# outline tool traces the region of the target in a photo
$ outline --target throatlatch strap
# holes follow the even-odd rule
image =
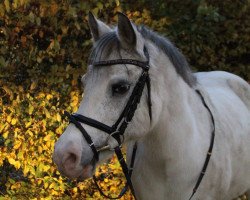
[[[204,163],[203,167],[198,179],[194,188],[192,194],[189,199],[190,200],[191,200],[194,195],[196,192],[206,172],[206,170],[208,166],[209,161],[211,157],[214,144],[215,132],[215,121],[212,112],[208,106],[207,105],[204,98],[198,89],[197,91],[196,89],[197,94],[199,95],[201,99],[203,104],[208,111],[211,117],[211,120],[213,125],[213,129],[212,129],[210,145],[207,154],[206,159]]]

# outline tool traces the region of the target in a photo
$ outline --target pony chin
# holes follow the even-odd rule
[[[82,181],[84,180],[92,177],[94,173],[96,167],[94,166],[96,165],[90,165],[92,164],[85,166],[83,167],[81,175],[77,178],[77,180]]]
[[[77,180],[82,181],[86,179],[90,178],[94,175],[96,168],[96,166],[105,162],[112,157],[114,153],[110,151],[104,151],[99,154],[99,161],[97,162],[92,163],[85,166],[84,165],[81,171],[81,174],[78,178],[77,176]]]

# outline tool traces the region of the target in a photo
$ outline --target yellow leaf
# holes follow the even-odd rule
[[[42,180],[40,179],[39,180],[38,178],[37,183],[39,186],[42,182]]]
[[[47,134],[44,138],[44,141],[49,141],[51,136],[49,133],[48,136]]]
[[[27,174],[29,170],[27,166],[25,164],[23,172],[25,174],[23,175],[27,175]]]
[[[43,170],[45,172],[47,172],[50,168],[50,166],[46,165],[44,165]]]
[[[17,121],[18,120],[14,118],[11,120],[11,124],[14,125],[15,125]]]
[[[11,116],[9,114],[7,117],[7,122],[9,122],[10,124],[11,120]]]
[[[4,0],[4,4],[7,12],[11,11],[10,10],[10,4],[9,0]]]
[[[49,149],[51,146],[51,141],[47,141],[46,144],[46,145]]]
[[[31,105],[30,104],[28,111],[29,114],[31,115],[33,113],[34,109],[35,108]]]
[[[51,116],[48,110],[46,108],[45,111],[46,118],[50,118]]]
[[[24,159],[23,158],[23,151],[19,151],[17,155],[17,158],[20,160]]]
[[[39,164],[37,168],[39,171],[42,171],[43,169],[44,164],[43,164],[42,160],[38,160]]]
[[[9,163],[12,165],[13,165],[17,162],[12,158],[8,158]]]
[[[3,137],[6,139],[8,137],[9,131],[7,131],[3,133]]]
[[[81,190],[83,190],[87,187],[83,184],[79,183],[78,186],[78,188]]]
[[[46,150],[44,151],[48,150],[48,147],[46,145],[43,145],[43,150]]]
[[[43,150],[41,146],[38,146],[38,152],[41,154]]]
[[[29,170],[32,175],[35,175],[35,171],[34,167],[30,166],[30,169]]]
[[[29,144],[32,145],[34,144],[34,141],[33,140],[29,140]]]
[[[56,118],[58,122],[61,122],[61,115],[58,113],[57,112]]]
[[[31,87],[30,85],[30,90],[32,90],[36,88],[37,86],[37,82],[32,82]]]
[[[48,188],[48,182],[46,182],[45,181],[44,186],[45,189]]]
[[[18,86],[18,90],[19,92],[23,92],[24,90],[23,86]]]
[[[15,166],[16,169],[19,169],[21,165],[19,161],[16,161],[12,158],[8,158],[9,163],[14,166]]]
[[[19,1],[18,0],[14,0],[12,4],[13,8],[16,9],[17,9]]]
[[[6,125],[7,124],[0,123],[0,131],[1,133],[4,129]]]
[[[56,183],[51,183],[49,187],[50,189],[53,188],[54,188],[55,184]]]
[[[115,1],[117,6],[120,6],[120,2],[121,1],[117,0]]]
[[[29,1],[21,0],[20,1],[20,5],[23,5]]]
[[[73,189],[73,193],[77,193],[78,189],[79,188],[75,187]]]
[[[45,96],[45,94],[40,92],[38,96],[38,98],[44,98]]]
[[[15,145],[13,147],[13,149],[19,149],[20,145],[21,147],[22,142],[20,141],[15,142]]]
[[[57,196],[61,193],[56,192],[58,191],[52,190],[51,194],[53,195],[57,195]]]
[[[54,97],[50,94],[49,93],[46,97],[47,100],[49,100],[53,98]]]
[[[25,123],[25,127],[27,128],[30,127],[31,123],[32,124],[31,120],[30,122]]]
[[[109,181],[106,177],[104,180],[105,183],[109,182]]]
[[[34,135],[32,131],[28,130],[25,132],[27,133],[32,137]]]
[[[55,132],[58,134],[61,134],[63,131],[63,127],[61,126],[57,128]]]
[[[20,161],[16,161],[14,165],[16,169],[18,169],[22,166],[21,165]]]
[[[11,187],[12,190],[19,189],[21,186],[21,184],[17,182],[18,183],[13,184]]]

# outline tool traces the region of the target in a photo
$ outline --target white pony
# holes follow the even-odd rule
[[[84,115],[111,126],[119,117],[141,72],[141,68],[129,64],[111,65],[107,67],[95,67],[90,64],[98,61],[124,58],[145,61],[145,56],[143,51],[144,45],[147,49],[149,54],[149,75],[151,79],[152,121],[150,121],[149,112],[147,101],[148,91],[144,89],[141,99],[132,121],[127,128],[124,141],[127,145],[127,160],[130,161],[133,144],[137,141],[138,145],[132,180],[137,198],[141,200],[187,200],[190,196],[199,176],[205,160],[210,143],[213,126],[209,112],[204,106],[200,97],[195,90],[199,90],[213,114],[215,122],[215,140],[212,155],[204,177],[193,199],[200,200],[231,200],[246,192],[250,200],[250,87],[248,83],[236,75],[220,71],[196,73],[192,73],[184,57],[174,45],[166,39],[144,27],[136,27],[124,14],[119,14],[117,27],[113,29],[89,14],[89,24],[94,41],[94,47],[87,72],[82,81],[85,88],[84,99],[81,103],[77,113]],[[93,162],[93,153],[81,132],[71,123],[56,143],[53,158],[60,172],[71,179],[79,178],[84,179],[92,176],[98,163],[111,157],[114,152],[107,150],[100,153],[100,161],[97,163]],[[118,143],[113,139],[108,140],[108,134],[90,126],[82,124],[92,139],[96,146],[104,146],[107,140],[110,147],[115,147]]]

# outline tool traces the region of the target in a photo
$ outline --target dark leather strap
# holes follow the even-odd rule
[[[120,194],[117,198],[111,198],[104,194],[97,183],[96,176],[93,177],[97,187],[99,191],[103,196],[107,198],[114,199],[120,198],[124,195],[127,190],[129,186],[136,200],[136,198],[133,186],[131,179],[132,171],[134,163],[137,146],[137,144],[134,145],[132,156],[130,169],[129,170],[125,161],[120,148],[121,142],[121,137],[124,133],[129,123],[132,119],[139,103],[141,99],[142,93],[146,84],[148,91],[148,99],[149,113],[150,119],[152,118],[150,84],[150,80],[148,72],[149,68],[149,55],[145,46],[144,49],[144,53],[148,61],[141,61],[129,59],[121,59],[104,61],[94,62],[92,66],[104,66],[120,64],[130,64],[138,66],[142,68],[143,70],[132,92],[126,105],[118,119],[115,124],[111,127],[98,121],[84,116],[76,113],[71,115],[65,111],[65,113],[69,118],[72,123],[81,131],[84,137],[90,146],[94,154],[96,161],[100,158],[97,150],[91,138],[82,126],[81,123],[83,123],[96,128],[105,132],[110,135],[117,140],[119,145],[115,148],[115,152],[127,181],[126,185]]]
[[[94,61],[93,66],[107,66],[111,65],[124,64],[129,64],[138,66],[142,68],[143,70],[148,71],[149,69],[149,64],[148,66],[149,62],[147,61],[143,62],[143,61],[134,60],[130,59],[118,59],[116,60],[111,60],[103,61],[95,62]]]
[[[150,121],[152,121],[152,108],[151,93],[151,82],[150,77],[148,74],[146,81],[148,92],[148,105],[149,113]]]
[[[138,147],[137,142],[134,143],[136,144],[134,144],[132,153],[130,165],[129,172],[130,178],[132,175],[133,169],[136,155],[137,149],[137,145]]]
[[[115,152],[121,166],[124,174],[126,178],[128,184],[130,188],[131,192],[135,199],[136,199],[135,191],[132,183],[131,178],[129,174],[129,170],[125,161],[123,155],[119,146],[118,146],[115,148]]]
[[[134,88],[126,105],[121,114],[116,122],[113,126],[114,129],[118,129],[117,128],[123,119],[125,118],[127,122],[129,122],[131,121],[136,109],[137,109],[137,106],[140,101],[145,84],[146,80],[147,80],[148,72],[143,71]]]
[[[84,128],[81,125],[75,118],[66,111],[64,113],[69,119],[71,123],[72,123],[80,130],[84,137],[87,142],[92,150],[94,154],[94,156],[97,162],[99,159],[99,154],[91,138]]]
[[[109,134],[110,134],[114,131],[112,127],[109,126],[98,121],[76,113],[71,114],[73,115],[76,120],[80,122],[96,128],[105,132]]]
[[[129,183],[133,184],[132,183],[131,178],[133,170],[135,160],[137,149],[137,142],[136,142],[133,147],[132,158],[131,156],[130,166],[128,170],[128,177],[126,177],[127,180],[127,178],[131,181],[127,181],[124,187],[121,191],[119,195],[116,197],[112,197],[108,195],[105,194],[99,186],[98,183],[97,179],[95,175],[93,177],[94,182],[98,190],[101,194],[103,196],[106,198],[111,199],[120,199],[127,191],[129,187]],[[118,155],[116,154],[119,161],[120,159],[124,160],[123,157],[123,155],[119,153]],[[127,166],[125,162],[125,166],[121,168],[124,168],[124,170]],[[124,162],[120,163],[122,165],[124,165]],[[130,188],[132,187],[133,189],[133,185],[131,185]],[[136,198],[134,194],[135,200]],[[122,159],[121,157],[122,155]]]
[[[120,193],[117,197],[112,197],[108,195],[105,194],[102,190],[98,184],[98,181],[96,176],[94,174],[93,176],[93,180],[95,184],[96,187],[102,196],[108,199],[119,199],[123,196],[124,196],[128,189],[128,184],[126,184]]]
[[[192,199],[198,188],[205,174],[211,157],[214,144],[215,132],[215,121],[212,112],[206,103],[204,98],[199,90],[196,90],[197,94],[199,95],[201,99],[203,104],[208,111],[210,115],[213,127],[211,135],[211,139],[210,144],[205,161],[201,172],[195,186],[191,195],[189,199],[190,200]]]
[[[96,160],[98,161],[99,157],[99,154],[91,138],[83,127],[80,123],[83,123],[96,128],[105,132],[111,135],[116,139],[119,145],[115,148],[115,152],[127,181],[126,185],[121,192],[118,197],[112,197],[105,195],[99,186],[97,180],[95,176],[92,177],[99,191],[104,197],[112,199],[118,199],[122,197],[126,192],[129,187],[136,200],[136,198],[133,185],[131,179],[132,171],[134,163],[137,146],[136,144],[133,150],[130,169],[128,168],[121,151],[120,146],[121,143],[120,136],[123,136],[128,124],[132,119],[139,103],[144,89],[146,84],[148,89],[148,98],[151,98],[150,93],[150,82],[148,71],[143,70],[141,75],[136,84],[134,88],[124,109],[115,124],[111,127],[98,121],[84,116],[79,114],[75,113],[71,115],[67,112],[65,113],[73,124],[81,131],[84,137],[90,146],[94,154]],[[151,99],[148,100],[149,113],[151,119]]]
[[[76,121],[83,123],[96,128],[110,134],[118,141],[119,145],[121,144],[120,136],[122,136],[123,135],[128,124],[132,119],[139,103],[145,86],[145,84],[147,84],[148,90],[148,100],[149,112],[150,120],[152,115],[151,106],[150,83],[150,81],[148,73],[149,72],[142,71],[142,73],[135,86],[132,92],[126,105],[115,124],[111,127],[98,121],[88,117],[75,113],[71,115]]]

